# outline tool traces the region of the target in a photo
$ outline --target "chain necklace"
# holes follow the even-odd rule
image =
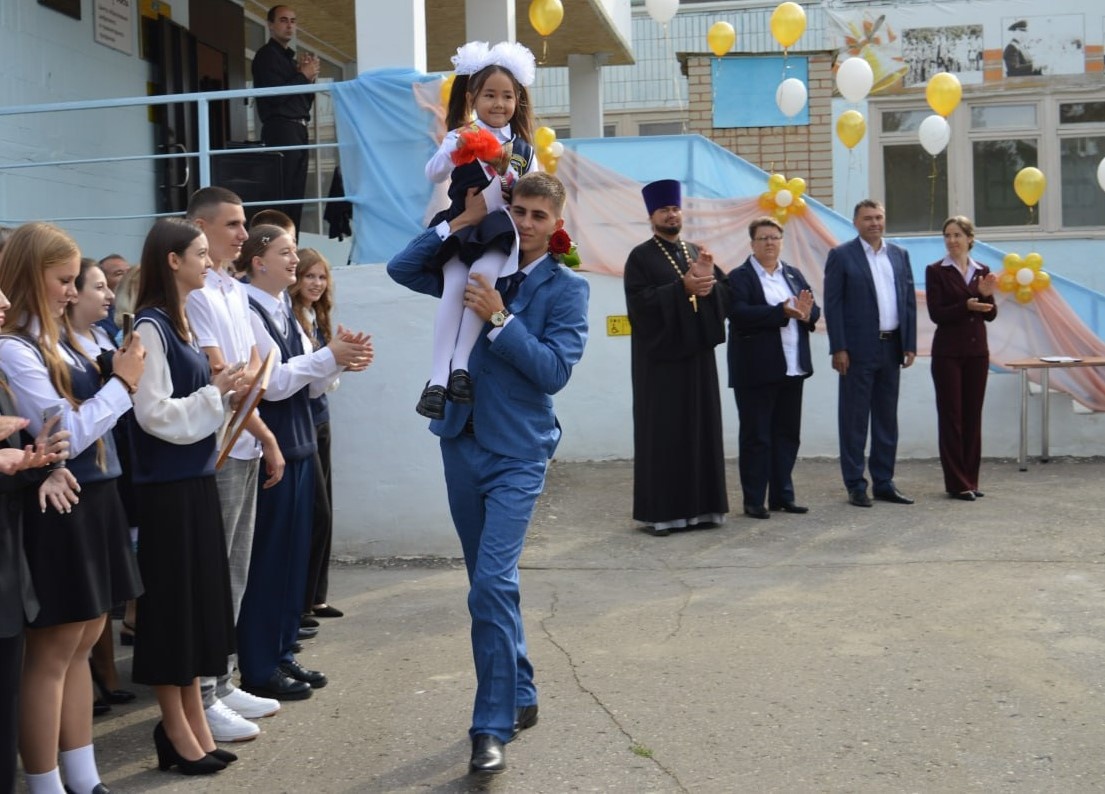
[[[685,275],[670,252],[661,242],[659,237],[654,235],[653,239],[656,244],[664,254],[681,280]],[[685,240],[680,239],[679,242],[685,259],[688,264],[688,273],[691,265],[691,261]],[[687,298],[695,312],[698,312],[697,296],[692,294]]]

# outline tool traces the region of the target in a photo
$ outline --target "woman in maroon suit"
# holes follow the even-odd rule
[[[965,216],[954,216],[945,221],[943,232],[947,256],[926,268],[926,299],[929,315],[936,327],[932,345],[931,371],[936,394],[940,456],[947,493],[953,498],[971,502],[984,495],[978,489],[981,448],[982,410],[989,365],[989,356],[985,323],[993,320],[997,313],[994,297],[998,277],[968,255],[974,243],[974,225]]]

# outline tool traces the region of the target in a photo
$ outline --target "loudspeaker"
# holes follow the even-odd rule
[[[217,155],[212,157],[212,184],[232,191],[238,195],[244,203],[263,202],[273,205],[280,205],[284,195],[283,176],[283,153],[258,151]],[[253,216],[265,206],[244,207],[248,225]],[[231,143],[228,148],[258,145],[253,143],[240,144]]]

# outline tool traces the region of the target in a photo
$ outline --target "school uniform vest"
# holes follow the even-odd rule
[[[481,191],[489,185],[491,180],[484,169],[484,165],[477,160],[454,168],[451,173],[448,195],[450,202],[450,206],[436,214],[427,227],[433,228],[443,221],[451,221],[464,211],[468,190],[473,187]],[[533,156],[533,147],[521,137],[514,136],[512,143],[512,153],[509,166],[520,176],[526,173]]]
[[[300,460],[314,455],[317,449],[316,433],[310,405],[309,388],[305,386],[294,394],[280,401],[262,400],[259,409],[262,419],[275,436],[286,461]],[[286,323],[286,330],[282,331],[264,308],[251,297],[249,301],[251,308],[263,322],[269,335],[276,343],[281,355],[281,362],[286,362],[293,357],[304,354],[303,344],[295,320],[289,316]]]
[[[192,444],[175,444],[146,433],[136,421],[131,432],[132,456],[132,479],[135,484],[171,482],[214,475],[217,448],[215,433]],[[147,321],[155,327],[161,337],[173,386],[171,398],[185,398],[210,383],[210,369],[206,355],[199,349],[180,339],[164,311],[160,309],[145,309],[137,314],[136,325]]]

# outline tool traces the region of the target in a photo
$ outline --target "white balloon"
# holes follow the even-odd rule
[[[776,94],[776,103],[780,111],[788,117],[792,117],[799,113],[805,107],[807,100],[807,89],[804,83],[796,78],[788,78],[779,84]]]
[[[776,191],[774,200],[777,207],[784,208],[792,204],[793,200],[793,194],[786,188]]]
[[[871,67],[866,59],[859,57],[850,57],[839,65],[836,75],[836,85],[842,96],[849,101],[858,103],[867,97],[874,83],[874,75]]]
[[[1027,286],[1031,284],[1035,277],[1035,273],[1031,268],[1023,267],[1018,270],[1015,277],[1018,284],[1022,286]]]
[[[1105,158],[1103,158],[1099,165],[1097,169],[1097,179],[1100,187],[1105,191]]]
[[[550,154],[554,157],[558,158],[562,156],[564,152],[564,145],[559,141],[554,141],[549,147]]]
[[[946,148],[950,139],[950,127],[945,118],[937,114],[932,114],[924,119],[919,127],[918,134],[921,145],[929,154],[935,156]]]
[[[674,16],[678,12],[679,0],[646,0],[645,4],[647,12],[654,21],[661,24],[667,24]]]

